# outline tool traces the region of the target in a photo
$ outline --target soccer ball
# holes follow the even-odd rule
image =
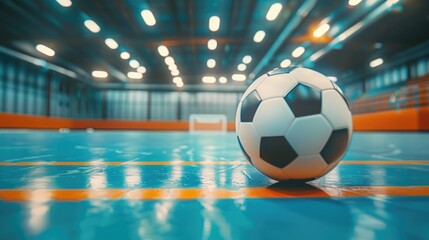
[[[338,86],[321,73],[305,68],[281,68],[269,72],[260,77],[250,85],[241,98],[236,114],[236,131],[241,149],[251,164],[268,177],[278,180],[298,180],[309,181],[321,177],[330,171],[339,163],[349,144],[352,133],[352,117],[347,101]]]

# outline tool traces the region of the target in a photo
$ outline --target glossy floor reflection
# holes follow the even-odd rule
[[[33,238],[38,239],[232,239],[379,239],[428,239],[429,233],[429,133],[356,133],[342,164],[323,178],[304,185],[288,185],[280,184],[263,176],[244,160],[233,133],[225,135],[190,135],[184,132],[115,132],[97,131],[92,134],[76,131],[66,134],[44,131],[1,131],[0,138],[0,211],[2,221],[0,236],[5,239]]]

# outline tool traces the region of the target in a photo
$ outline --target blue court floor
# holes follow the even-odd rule
[[[355,133],[343,162],[325,177],[307,184],[295,185],[278,183],[265,177],[247,163],[240,150],[234,132],[223,135],[191,135],[186,132],[97,131],[90,133],[83,131],[72,131],[66,134],[52,131],[0,130],[0,239],[232,239],[429,239],[429,133]]]

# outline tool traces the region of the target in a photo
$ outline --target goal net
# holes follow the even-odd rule
[[[189,126],[189,131],[191,134],[200,133],[221,133],[223,134],[227,132],[227,119],[226,115],[218,114],[192,114],[190,115]]]

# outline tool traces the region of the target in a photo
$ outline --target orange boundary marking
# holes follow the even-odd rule
[[[414,186],[410,187],[398,186],[364,186],[360,187],[312,187],[309,189],[302,189],[296,188],[292,189],[282,188],[245,188],[237,190],[219,189],[186,189],[181,188],[165,189],[102,189],[98,190],[84,189],[44,189],[34,190],[26,189],[0,190],[0,199],[6,201],[47,201],[51,200],[62,201],[77,201],[95,199],[99,199],[114,200],[118,199],[135,200],[183,200],[206,199],[226,199],[249,198],[329,198],[334,197],[338,198],[349,197],[365,197],[376,196],[380,197],[387,196],[429,196],[429,186]]]
[[[88,162],[57,162],[39,161],[34,162],[0,162],[0,166],[36,166],[40,165],[47,166],[93,166],[105,165],[108,166],[131,165],[171,165],[238,165],[249,164],[249,162],[239,161],[226,161],[222,162],[218,161],[217,162],[207,161],[194,162],[184,161],[154,161],[144,162],[140,161],[120,162],[104,162],[100,161]],[[429,164],[429,161],[416,160],[410,161],[375,161],[370,160],[366,161],[343,161],[339,164],[344,165],[425,165]]]

